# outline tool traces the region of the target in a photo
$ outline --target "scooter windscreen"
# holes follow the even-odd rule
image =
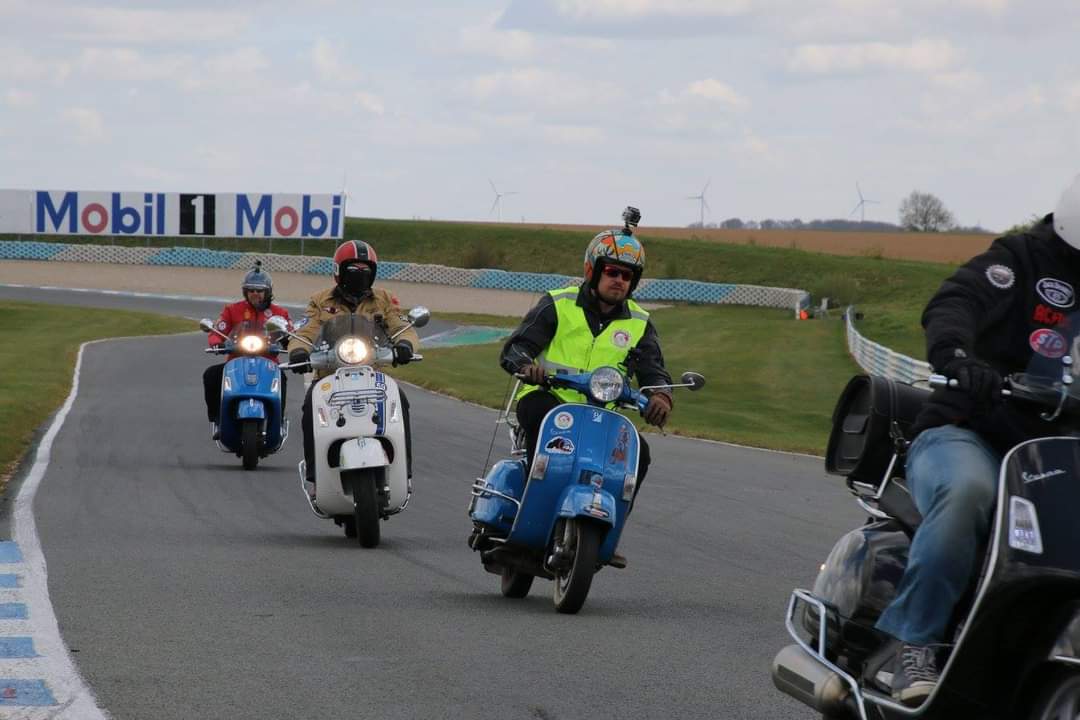
[[[348,364],[370,363],[373,359],[376,349],[389,344],[384,328],[372,319],[361,315],[350,314],[337,316],[323,325],[316,340],[315,347],[334,351],[339,361]]]

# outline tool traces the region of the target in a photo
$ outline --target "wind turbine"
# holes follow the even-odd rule
[[[856,188],[859,199],[858,203],[849,214],[849,218],[854,215],[856,211],[860,211],[860,222],[865,222],[865,204],[875,204],[879,201],[864,198],[858,182],[856,182]]]
[[[711,177],[705,185],[699,195],[695,196],[687,196],[687,199],[700,200],[700,225],[703,230],[704,228],[704,214],[706,207],[712,212],[705,198],[705,195],[708,187],[711,182]]]
[[[518,192],[514,191],[499,192],[493,182],[489,178],[489,182],[495,195],[495,200],[489,212],[489,215],[497,210],[498,212],[498,222],[501,222],[501,207],[502,209],[501,201],[502,197],[510,195],[518,194]]]

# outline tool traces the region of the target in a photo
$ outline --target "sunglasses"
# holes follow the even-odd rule
[[[618,278],[626,282],[630,282],[633,278],[633,274],[631,270],[610,265],[605,265],[602,271],[603,275],[612,278]]]

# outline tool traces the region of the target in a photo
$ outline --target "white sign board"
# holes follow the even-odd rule
[[[342,238],[344,226],[344,200],[341,194],[169,193],[129,192],[0,190],[0,233],[62,235],[107,235],[290,238]]]

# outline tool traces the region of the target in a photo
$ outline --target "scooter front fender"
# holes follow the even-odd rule
[[[237,403],[236,408],[236,419],[242,421],[251,419],[266,420],[266,410],[263,402],[253,398],[247,398]]]
[[[563,492],[559,505],[558,516],[563,518],[578,517],[586,517],[613,526],[616,520],[616,505],[614,497],[606,490],[589,485],[579,485],[567,486]]]
[[[362,437],[349,440],[342,444],[340,451],[340,470],[343,471],[373,467],[382,467],[390,465],[390,459],[384,447],[378,440],[373,438]]]

